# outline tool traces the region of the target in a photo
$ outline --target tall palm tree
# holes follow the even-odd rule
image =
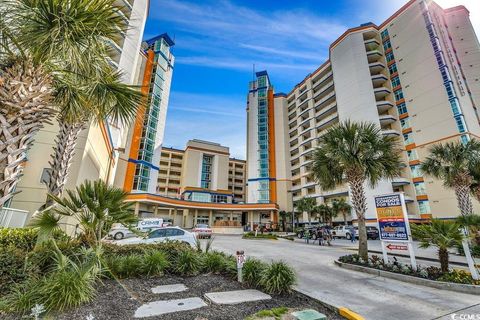
[[[320,215],[320,217],[322,221],[322,223],[329,223],[333,217],[333,212],[331,207],[326,204],[320,204],[314,208],[314,212]]]
[[[420,241],[420,248],[427,248],[431,246],[434,246],[438,248],[438,254],[442,272],[448,272],[449,264],[449,254],[448,249],[461,244],[463,236],[459,229],[460,225],[446,221],[433,218],[431,224],[412,225],[412,235]]]
[[[375,124],[362,122],[358,123],[347,121],[333,127],[319,139],[319,145],[315,151],[312,172],[315,179],[323,189],[330,190],[346,183],[349,185],[352,204],[358,220],[359,234],[359,254],[365,261],[368,257],[368,250],[365,220],[365,213],[367,208],[364,187],[366,182],[373,188],[381,179],[391,179],[400,173],[400,161],[399,156],[401,152],[398,148],[395,138],[382,134],[380,130]]]
[[[421,164],[421,170],[426,174],[438,179],[442,180],[445,187],[454,189],[457,200],[457,205],[462,215],[467,215],[472,214],[473,210],[472,202],[470,198],[470,189],[473,182],[473,178],[471,172],[475,172],[480,165],[480,141],[472,140],[466,143],[456,142],[450,142],[443,144],[437,144],[430,148],[430,154]]]
[[[341,199],[334,199],[332,202],[332,209],[336,214],[336,215],[340,214],[343,216],[344,224],[345,225],[347,225],[347,216],[351,211],[351,205],[343,198],[339,198]]]
[[[50,239],[53,233],[61,228],[62,224],[71,223],[73,221],[79,224],[82,232],[82,237],[92,246],[97,246],[108,231],[113,223],[121,223],[125,225],[130,225],[134,223],[138,220],[133,211],[130,203],[125,202],[127,194],[121,189],[108,185],[100,179],[96,181],[86,181],[74,190],[67,190],[65,197],[61,198],[51,195],[56,204],[51,208],[44,211],[32,219],[31,226],[38,228],[38,235],[40,242]]]
[[[296,209],[302,213],[307,211],[308,220],[310,226],[311,224],[311,216],[313,212],[316,205],[316,199],[314,198],[308,197],[304,197],[294,202],[294,206]]]
[[[60,94],[59,89],[69,74],[82,74],[85,69],[90,67],[90,62],[85,57],[90,50],[102,45],[107,40],[113,41],[118,37],[121,30],[127,28],[120,12],[121,8],[114,5],[115,0],[3,0],[0,6],[0,117],[1,125],[0,140],[0,208],[13,196],[16,185],[22,174],[23,164],[27,158],[27,153],[36,134],[46,124],[53,119],[61,108],[55,101]]]
[[[92,122],[100,123],[108,117],[110,121],[124,123],[133,119],[142,97],[140,92],[120,81],[121,74],[113,69],[106,63],[97,63],[95,72],[88,77],[77,77],[76,81],[71,84],[80,89],[70,88],[65,89],[76,92],[66,103],[59,116],[58,121],[60,129],[55,141],[54,151],[50,165],[50,176],[47,183],[49,195],[60,196],[64,189],[68,177],[69,169],[73,159],[79,134]],[[67,106],[73,103],[86,106],[79,112]],[[45,207],[51,203],[48,199]]]
[[[472,177],[472,183],[470,187],[470,191],[472,196],[478,201],[480,202],[480,168],[476,168],[475,170],[470,172],[470,173]]]

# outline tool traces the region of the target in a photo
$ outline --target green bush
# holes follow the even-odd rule
[[[258,231],[257,236],[255,236],[255,232],[245,232],[243,236],[244,239],[266,239],[277,240],[277,236],[273,234],[269,233],[265,233],[263,234],[259,232]]]
[[[472,256],[477,257],[475,258],[480,258],[480,245],[473,244],[470,248],[470,249]],[[461,244],[457,246],[457,250],[459,254],[464,256],[465,254],[464,250],[462,245]]]
[[[478,280],[473,280],[471,274],[463,270],[458,270],[454,269],[444,274],[437,279],[440,281],[451,282],[455,283],[468,284],[480,285],[480,281]]]
[[[296,276],[292,268],[285,263],[281,261],[277,262],[274,262],[267,267],[262,273],[261,279],[260,283],[264,291],[270,294],[282,294],[290,292],[292,288],[296,281]]]
[[[200,269],[202,260],[201,262],[200,256],[196,252],[192,250],[184,251],[179,253],[175,261],[175,264],[172,271],[177,274],[184,275],[184,276],[193,275],[197,274]]]
[[[23,282],[28,278],[25,268],[26,266],[26,253],[24,250],[18,249],[12,246],[6,247],[0,247],[0,296],[6,294],[12,289],[14,284]]]
[[[37,230],[30,228],[0,228],[0,248],[3,247],[13,246],[19,249],[29,251],[33,249],[36,243],[37,235]]]
[[[135,277],[143,274],[143,261],[144,255],[135,253],[130,254],[122,256],[111,256],[105,259],[108,267],[108,270],[112,273],[114,277],[123,278]]]
[[[248,258],[245,262],[243,266],[243,280],[250,286],[255,287],[259,287],[261,282],[261,279],[263,271],[267,268],[267,264],[264,263],[257,259],[253,258]]]
[[[169,265],[169,262],[165,253],[161,251],[154,250],[150,250],[145,253],[142,258],[142,272],[149,276],[156,275],[162,275]]]
[[[188,244],[182,243],[175,241],[168,241],[160,243],[152,244],[148,244],[126,245],[121,246],[113,244],[107,244],[107,243],[103,245],[105,256],[120,256],[129,255],[134,253],[139,254],[143,254],[149,251],[161,251],[167,254],[167,258],[171,261],[175,261],[180,252],[187,251],[194,251]]]
[[[207,272],[219,274],[225,271],[226,265],[226,260],[224,255],[218,252],[208,252],[210,253],[205,253],[202,255],[203,259],[202,264],[202,271]]]

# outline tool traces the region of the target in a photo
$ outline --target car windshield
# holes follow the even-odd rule
[[[208,228],[210,227],[206,224],[199,224],[195,227],[200,228]]]

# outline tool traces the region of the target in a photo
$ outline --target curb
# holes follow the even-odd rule
[[[453,291],[463,293],[476,295],[480,295],[480,286],[474,285],[455,283],[436,281],[412,276],[381,270],[376,269],[353,264],[343,263],[336,260],[333,262],[338,266],[347,269],[355,271],[362,272],[374,275],[410,283],[418,285],[421,285],[437,289]]]
[[[338,308],[339,312],[340,315],[349,320],[365,320],[365,318],[347,308],[343,307],[339,307],[341,308]]]
[[[327,309],[331,311],[336,313],[342,317],[348,320],[365,320],[365,318],[345,307],[338,307],[320,300],[316,298],[311,296],[307,293],[299,289],[295,288],[293,290],[308,297],[316,301],[322,305]]]

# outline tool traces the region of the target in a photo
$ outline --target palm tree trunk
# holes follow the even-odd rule
[[[69,123],[63,119],[59,119],[59,132],[55,140],[54,152],[52,155],[52,161],[49,162],[51,171],[49,181],[47,185],[49,194],[59,197],[63,193],[72,161],[75,154],[75,149],[80,132],[86,127],[86,121],[81,121],[77,123]],[[51,205],[52,201],[49,197],[46,202],[45,207]]]
[[[363,179],[356,177],[348,180],[350,188],[353,207],[357,216],[358,223],[359,241],[359,249],[358,254],[364,261],[368,261],[368,248],[366,228],[365,222],[366,202],[366,198],[363,185]]]
[[[448,272],[449,264],[449,255],[448,250],[444,248],[440,248],[438,251],[438,254],[441,267],[441,271],[444,273]]]
[[[456,185],[454,191],[455,189],[455,196],[456,194],[458,208],[459,208],[462,215],[465,216],[473,213],[473,207],[472,202],[470,198],[470,189],[468,185]]]
[[[342,213],[344,220],[344,225],[347,225],[347,216],[346,212],[343,211]]]
[[[54,115],[56,111],[52,106],[52,81],[50,77],[42,68],[34,66],[31,61],[16,62],[12,65],[0,71],[0,208],[13,197],[17,183],[22,175],[24,163],[27,159],[27,153],[33,142],[35,136],[38,132]]]

